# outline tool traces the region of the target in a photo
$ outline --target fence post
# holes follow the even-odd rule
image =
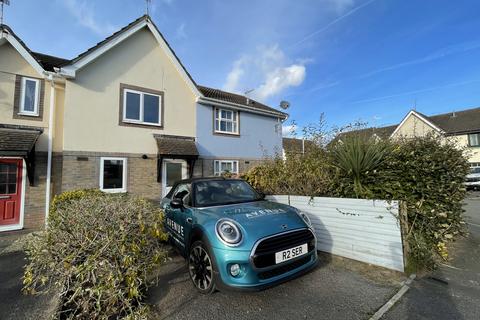
[[[410,249],[408,241],[408,212],[407,205],[405,201],[400,201],[399,204],[399,218],[401,231],[403,248],[403,252],[404,268],[407,266],[407,262],[408,256]]]

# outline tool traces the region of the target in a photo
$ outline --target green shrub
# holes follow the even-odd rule
[[[404,201],[408,215],[404,230],[406,234],[410,253],[409,261],[420,267],[434,267],[435,252],[443,259],[449,258],[446,243],[452,239],[462,231],[463,223],[462,210],[462,202],[465,196],[464,180],[468,172],[469,165],[464,155],[464,150],[460,149],[454,144],[434,136],[429,136],[390,142],[391,146],[388,153],[384,155],[384,160],[362,183],[369,192],[363,195],[367,198],[372,198]],[[352,182],[349,176],[340,172],[336,184],[334,194],[338,196],[352,196]]]
[[[46,292],[52,289],[60,293],[60,305],[56,316],[60,318],[101,319],[143,317],[146,309],[142,301],[144,289],[148,286],[147,280],[149,273],[165,260],[165,252],[162,243],[167,237],[163,230],[163,212],[148,201],[126,195],[112,195],[90,190],[81,190],[61,194],[54,199],[49,218],[49,225],[46,231],[35,237],[27,244],[26,252],[29,261],[25,268],[24,277],[24,292],[29,293]]]
[[[326,159],[327,155],[322,148],[310,148],[310,151],[304,154],[287,154],[285,160],[278,156],[267,161],[262,165],[254,167],[241,177],[245,178],[252,186],[266,194],[314,195],[316,196],[328,194],[331,182],[331,168]]]
[[[462,203],[465,196],[464,182],[469,166],[463,150],[447,140],[432,136],[394,141],[390,140],[382,141],[361,135],[356,137],[351,133],[342,137],[342,142],[335,141],[327,147],[308,152],[304,155],[288,155],[286,161],[280,158],[272,160],[247,172],[244,177],[255,187],[267,194],[286,194],[312,196],[324,196],[394,200],[400,200],[406,207],[407,217],[401,222],[406,236],[404,240],[409,247],[409,261],[420,268],[433,268],[436,255],[447,260],[448,253],[446,244],[463,230]]]
[[[378,140],[368,136],[360,135],[350,134],[344,136],[341,143],[336,143],[331,150],[331,164],[340,171],[340,175],[349,179],[347,186],[352,188],[351,192],[346,192],[354,194],[356,198],[372,196],[372,192],[368,187],[368,182],[377,172],[377,170],[381,168],[382,164],[386,161],[391,150],[391,144],[382,140]]]

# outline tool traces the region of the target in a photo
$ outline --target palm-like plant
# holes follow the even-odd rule
[[[357,198],[367,194],[369,192],[362,183],[367,177],[375,172],[384,162],[391,149],[389,143],[372,137],[368,137],[363,135],[350,133],[343,136],[335,145],[332,151],[333,161],[331,163],[346,175],[352,179],[353,185],[353,190]]]

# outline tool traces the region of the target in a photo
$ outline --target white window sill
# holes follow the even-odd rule
[[[33,117],[37,117],[40,115],[37,113],[32,113],[22,112],[18,112],[18,115],[25,116]]]
[[[126,123],[131,124],[146,125],[154,127],[162,127],[162,124],[160,123],[151,123],[138,121],[130,120],[125,120],[124,118],[123,122]]]
[[[224,134],[227,135],[237,136],[240,134],[237,132],[231,132],[221,131],[215,130],[214,133]]]
[[[128,191],[125,189],[104,189],[100,188],[101,191],[107,193],[125,193]]]

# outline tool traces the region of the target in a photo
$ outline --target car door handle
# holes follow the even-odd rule
[[[0,199],[10,199],[10,196],[0,196]]]
[[[186,217],[186,222],[191,224],[193,221],[193,219],[189,217],[187,219]]]

